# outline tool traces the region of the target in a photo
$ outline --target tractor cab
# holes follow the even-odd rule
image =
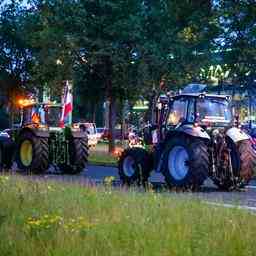
[[[22,106],[21,111],[21,126],[25,126],[32,125],[36,126],[53,127],[59,127],[61,117],[62,109],[62,108],[61,104],[49,103],[30,103],[32,104],[27,104]]]
[[[175,96],[171,98],[169,108],[169,112],[167,115],[167,120],[166,122],[167,126],[176,126],[180,124],[194,124],[198,126],[207,127],[218,127],[227,126],[231,124],[232,120],[232,116],[230,104],[230,96],[216,95],[200,94],[196,94],[182,94]]]

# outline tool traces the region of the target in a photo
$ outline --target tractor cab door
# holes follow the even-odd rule
[[[177,99],[175,99],[171,102],[169,111],[166,118],[166,126],[167,130],[177,127],[178,125],[187,124],[192,124],[195,122],[196,112],[196,102],[194,97],[181,97]]]
[[[178,125],[179,124],[183,123],[187,120],[187,116],[189,103],[188,98],[184,97],[182,97],[172,101],[171,105],[170,103],[170,108],[169,113],[167,117],[167,123],[166,121],[167,126],[172,126],[174,127]]]

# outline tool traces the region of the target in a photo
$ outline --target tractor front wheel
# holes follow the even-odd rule
[[[133,148],[126,149],[122,154],[119,161],[118,166],[120,179],[123,185],[145,185],[148,179],[153,166],[149,153],[144,149],[142,148],[133,147]]]
[[[62,171],[66,174],[78,174],[82,172],[85,168],[87,164],[88,160],[89,152],[88,141],[87,137],[82,137],[84,138],[71,138],[69,142],[69,150],[70,164],[62,164],[59,166]]]
[[[44,138],[36,136],[36,135],[31,132],[23,132],[20,136],[18,140],[18,145],[16,158],[17,164],[19,169],[23,171],[30,171],[37,174],[43,173],[48,169],[49,163],[49,151],[48,138]]]

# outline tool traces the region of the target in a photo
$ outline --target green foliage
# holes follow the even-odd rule
[[[226,208],[207,204],[202,201],[194,199],[190,196],[186,198],[182,196],[169,194],[160,194],[149,191],[145,193],[134,190],[126,191],[111,189],[110,184],[112,180],[111,176],[105,180],[106,187],[88,187],[72,183],[54,182],[31,179],[27,179],[11,176],[0,176],[0,198],[1,202],[0,225],[0,247],[1,255],[19,256],[28,255],[57,255],[178,255],[197,256],[204,255],[251,256],[255,255],[256,249],[254,236],[256,227],[255,220],[255,215],[243,210]]]
[[[13,107],[15,104],[16,96],[29,87],[27,83],[31,62],[31,52],[26,40],[25,23],[26,13],[24,9],[20,5],[20,1],[14,0],[8,5],[4,6],[0,13],[0,90],[5,99],[4,102],[0,102],[0,104],[7,103],[7,99],[9,106],[13,111]]]
[[[217,1],[191,0],[187,1],[169,0],[154,1],[150,0],[143,1],[133,0],[128,1],[102,0],[97,1],[85,0],[30,0],[28,8],[22,6],[18,0],[14,0],[2,8],[0,20],[0,78],[6,83],[0,83],[1,89],[6,90],[12,85],[38,92],[47,87],[51,89],[52,94],[59,95],[63,86],[62,81],[68,79],[73,80],[76,102],[78,109],[77,113],[84,113],[83,108],[92,110],[107,97],[117,99],[120,106],[127,99],[133,102],[141,95],[150,99],[153,89],[158,90],[160,81],[165,81],[166,86],[170,89],[178,89],[186,83],[193,81],[204,81],[212,83],[211,78],[207,73],[212,64],[219,64],[229,71],[227,79],[232,82],[250,84],[255,75],[255,5],[253,1]]]
[[[208,53],[214,38],[217,36],[217,27],[214,21],[215,16],[211,8],[210,1],[189,1],[185,2],[177,1],[115,1],[111,0],[105,1],[85,1],[59,0],[51,1],[33,0],[29,2],[32,7],[25,12],[25,16],[16,13],[17,17],[21,18],[26,27],[25,34],[26,40],[33,51],[33,64],[30,73],[30,79],[35,83],[54,88],[63,80],[73,78],[78,87],[87,87],[87,94],[94,94],[93,89],[107,87],[107,80],[111,78],[113,88],[111,93],[121,99],[132,99],[143,92],[150,91],[154,86],[158,87],[159,81],[163,78],[168,78],[169,84],[179,86],[186,81],[197,78],[201,66],[209,62]],[[93,87],[89,85],[91,79],[96,80],[103,85]],[[106,58],[109,58],[109,63],[106,63]]]
[[[151,87],[153,83],[158,86],[159,81],[164,77],[171,90],[175,89],[192,80],[199,80],[200,69],[211,62],[210,55],[210,51],[213,46],[213,40],[217,35],[218,29],[215,22],[215,14],[211,8],[211,1],[161,1],[157,2],[151,1],[145,1],[149,4],[146,7],[144,23],[144,30],[146,34],[146,44],[144,44],[144,64],[148,66],[141,72],[145,74],[147,69],[151,80]]]
[[[219,15],[219,22],[222,29],[222,36],[225,40],[223,56],[223,62],[229,66],[231,70],[230,76],[235,83],[246,85],[249,88],[255,78],[256,72],[255,74],[256,60],[255,58],[256,54],[256,43],[255,39],[256,35],[255,20],[256,6],[254,1],[248,1],[244,0],[240,1],[233,1],[230,0],[226,1],[219,1],[217,7]]]

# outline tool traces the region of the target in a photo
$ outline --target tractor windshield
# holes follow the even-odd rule
[[[232,120],[232,116],[230,108],[229,103],[227,100],[215,98],[205,98],[197,100],[196,110],[197,112],[197,117],[199,121],[199,123],[207,123],[205,124],[212,123],[216,123],[227,124],[231,122]]]
[[[170,125],[177,125],[177,124],[186,120],[186,115],[187,111],[188,101],[186,98],[180,98],[182,99],[175,100],[172,104],[167,121],[167,124]]]
[[[51,106],[40,104],[34,104],[36,105],[31,105],[23,108],[22,123],[23,125],[30,124],[39,124],[46,125],[50,127],[58,127],[60,121],[62,109],[61,106]]]
[[[46,106],[44,107],[45,113],[45,120],[46,124],[50,127],[58,127],[60,122],[62,109],[60,106]]]

